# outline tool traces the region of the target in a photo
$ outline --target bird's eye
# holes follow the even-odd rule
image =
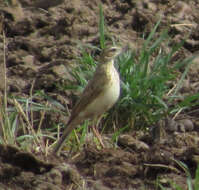
[[[117,48],[112,48],[111,47],[110,52],[116,52],[117,50]]]

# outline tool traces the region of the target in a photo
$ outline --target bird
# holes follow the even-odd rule
[[[77,126],[87,119],[93,119],[93,121],[97,121],[103,113],[107,111],[116,103],[119,98],[120,94],[120,79],[119,74],[114,65],[115,60],[119,55],[123,53],[123,48],[116,46],[111,46],[103,49],[100,55],[99,63],[97,66],[92,78],[88,83],[84,90],[79,99],[72,110],[71,114],[67,123],[66,127],[57,143],[55,145],[53,152],[55,155],[59,155],[62,147],[66,139],[72,131]]]

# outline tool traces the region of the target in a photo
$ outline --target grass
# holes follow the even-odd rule
[[[199,97],[199,93],[184,97],[184,100],[176,104],[177,101],[182,98],[179,92],[180,89],[189,69],[189,65],[192,64],[193,56],[184,60],[179,60],[175,62],[171,62],[173,57],[183,45],[183,42],[180,43],[173,46],[169,52],[164,51],[164,47],[169,47],[170,39],[166,30],[164,31],[157,37],[156,32],[161,21],[159,21],[148,36],[145,41],[142,48],[138,54],[132,50],[130,50],[119,57],[117,61],[118,65],[118,70],[120,71],[122,92],[118,103],[106,115],[103,122],[104,128],[117,123],[119,130],[113,135],[113,139],[117,139],[117,136],[123,131],[132,128],[145,130],[168,116],[172,116],[192,107],[199,104],[197,100]],[[80,81],[76,88],[77,89],[83,89],[87,83],[88,80],[92,74],[96,65],[94,57],[90,53],[83,52],[83,56],[80,60],[81,65],[73,70],[73,75],[77,81]],[[100,35],[100,48],[103,49],[107,43],[107,39],[104,28],[104,18],[101,6],[100,9],[100,23],[99,27]],[[185,71],[181,74],[178,70],[183,68]]]
[[[133,126],[137,129],[146,129],[167,116],[176,113],[194,105],[199,103],[195,101],[199,98],[199,94],[190,95],[183,101],[179,104],[175,104],[176,101],[182,97],[178,93],[185,77],[188,71],[189,66],[194,58],[187,59],[183,61],[181,60],[171,64],[171,60],[175,53],[181,48],[183,43],[178,44],[171,48],[170,52],[164,52],[163,47],[170,40],[166,30],[155,40],[155,33],[159,25],[159,21],[154,28],[146,40],[138,56],[133,52],[128,52],[119,58],[119,71],[120,69],[122,92],[121,97],[114,111],[114,115],[120,115],[120,119],[124,121],[130,121],[124,124],[132,127],[132,118],[133,120]],[[184,66],[184,73],[181,75],[178,70]],[[172,84],[172,90],[168,84]],[[174,82],[175,80],[176,86],[173,85]]]
[[[198,105],[199,93],[182,97],[179,92],[194,57],[189,58],[172,62],[172,59],[175,54],[182,47],[183,42],[171,48],[170,52],[164,51],[164,47],[169,45],[170,41],[167,31],[163,31],[158,37],[156,33],[160,23],[159,21],[146,39],[141,50],[137,52],[130,50],[117,59],[117,63],[121,78],[121,86],[122,90],[120,99],[117,103],[104,117],[102,123],[105,128],[114,124],[119,128],[114,131],[112,138],[114,142],[117,141],[118,136],[125,131],[131,128],[142,130],[146,130],[151,126],[168,116],[172,116]],[[55,113],[66,114],[59,110],[64,110],[62,105],[41,91],[34,93],[30,92],[30,98],[24,98],[8,97],[6,87],[6,55],[4,58],[5,82],[5,90],[4,94],[0,99],[0,123],[1,129],[0,144],[11,144],[20,147],[25,150],[33,152],[36,151],[42,151],[46,154],[56,140],[56,134],[58,134],[63,124],[58,123],[50,126],[50,129],[44,128],[44,120],[48,112]],[[108,37],[106,36],[103,11],[100,5],[100,20],[99,25],[100,39],[100,47],[93,47],[89,53],[83,49],[81,57],[77,59],[78,67],[72,69],[71,74],[78,83],[71,82],[71,84],[63,87],[64,90],[74,90],[81,92],[84,88],[91,77],[96,67],[97,62],[95,58],[96,50],[99,51],[106,47]],[[73,131],[70,140],[67,141],[67,148],[77,152],[85,142],[85,138],[88,131],[89,122],[85,121],[80,127]],[[199,189],[199,166],[196,171],[194,184],[193,185],[191,175],[187,167],[183,163],[179,162],[179,164],[184,170],[187,176],[187,188],[190,190]],[[177,190],[183,190],[183,188],[171,181],[171,186]],[[46,100],[47,104],[38,103],[37,98],[40,97]],[[183,68],[184,72],[180,74],[179,69]],[[160,183],[159,189],[165,189]],[[178,101],[180,99],[184,100]],[[40,116],[34,117],[36,115]]]
[[[21,147],[21,148],[29,151],[38,150],[45,150],[46,153],[46,139],[50,139],[55,140],[54,135],[49,129],[42,129],[44,119],[49,111],[52,112],[59,112],[54,107],[54,109],[50,106],[35,102],[30,98],[24,99],[26,98],[15,99],[17,98],[9,98],[9,104],[4,102],[0,98],[0,123],[2,127],[2,135],[0,138],[0,144],[10,144]],[[34,114],[40,115],[39,120],[37,119],[35,120]],[[7,104],[10,106],[5,106]]]
[[[172,117],[195,105],[198,105],[199,93],[184,97],[184,101],[177,101],[183,97],[179,93],[180,89],[189,69],[189,65],[192,64],[193,56],[184,60],[179,60],[175,62],[171,62],[173,57],[183,45],[183,42],[180,43],[173,46],[169,52],[164,51],[164,47],[168,47],[171,40],[170,39],[166,30],[164,31],[157,37],[156,32],[161,21],[159,21],[154,27],[153,29],[146,39],[141,49],[138,53],[130,50],[118,58],[117,63],[121,78],[121,94],[120,99],[117,103],[104,117],[102,123],[104,129],[111,128],[108,126],[118,126],[118,130],[115,130],[112,138],[114,142],[117,141],[119,134],[132,128],[142,130],[146,130],[156,123],[160,120],[164,119],[168,116]],[[78,60],[78,67],[74,68],[71,73],[77,82],[78,83],[69,87],[81,91],[82,91],[91,77],[96,67],[97,62],[95,59],[95,52],[101,50],[107,46],[109,37],[106,34],[104,18],[102,7],[100,5],[100,19],[99,23],[100,43],[100,47],[92,47],[90,53],[83,50],[82,56]],[[79,129],[80,133],[85,129],[83,128],[90,126],[88,121],[86,126],[84,123]],[[178,70],[183,68],[185,71],[181,74]],[[77,136],[71,135],[71,139],[77,139]]]
[[[187,186],[186,187],[182,187],[177,184],[173,181],[170,181],[170,187],[171,185],[172,189],[177,190],[198,190],[199,188],[199,165],[198,165],[196,170],[195,172],[195,176],[194,180],[192,180],[191,171],[190,173],[189,169],[186,164],[180,161],[176,160],[174,160],[177,164],[185,173],[187,177],[186,178],[186,182]],[[157,185],[161,190],[165,190],[168,188],[166,188],[159,182],[158,181]]]
[[[6,54],[6,38],[4,33],[3,35],[4,43],[4,59],[3,63],[4,81],[4,94],[1,96],[0,94],[0,124],[1,128],[0,133],[0,144],[8,144],[17,146],[23,149],[31,152],[40,151],[47,153],[49,146],[48,142],[51,138],[51,141],[55,140],[53,132],[49,133],[50,129],[42,129],[45,117],[48,112],[61,112],[60,109],[62,108],[60,104],[40,91],[41,92],[37,92],[33,95],[32,91],[33,87],[30,90],[30,95],[28,98],[24,98],[10,97],[7,93],[7,81]],[[37,103],[36,99],[42,96],[47,100],[47,104]],[[40,115],[38,116],[35,120],[35,115]],[[60,128],[56,126],[58,129]]]
[[[192,107],[198,104],[199,93],[185,97],[183,101],[176,103],[176,100],[182,99],[181,95],[178,93],[187,74],[190,65],[194,57],[183,60],[172,62],[172,59],[175,54],[182,46],[183,42],[171,48],[170,52],[164,51],[164,47],[169,46],[170,40],[167,31],[164,31],[158,36],[156,32],[160,24],[160,20],[155,26],[144,42],[143,46],[139,52],[130,50],[118,58],[117,63],[121,78],[121,94],[120,99],[114,107],[104,116],[103,123],[104,129],[113,124],[119,128],[114,133],[112,138],[115,142],[120,133],[131,128],[145,130],[167,116],[172,116]],[[0,112],[0,122],[3,127],[2,134],[1,143],[12,144],[22,144],[26,140],[30,143],[36,146],[46,146],[46,139],[55,139],[53,132],[49,135],[43,134],[42,127],[45,115],[48,111],[53,112],[63,108],[59,103],[46,95],[45,93],[39,92],[33,95],[31,91],[30,98],[18,99],[12,99],[12,103],[8,105],[8,99],[5,86],[5,91],[4,98],[0,100],[1,105]],[[66,86],[62,86],[61,89],[68,90],[74,90],[81,92],[84,88],[91,77],[96,67],[97,62],[95,59],[96,52],[101,51],[108,43],[109,36],[106,34],[104,16],[102,6],[100,6],[99,16],[100,14],[99,28],[100,38],[99,36],[100,47],[92,47],[90,54],[82,48],[82,56],[77,59],[78,67],[72,69],[71,74],[78,83],[71,82],[71,84]],[[69,147],[73,147],[77,146],[76,149],[85,141],[85,128],[89,127],[89,122],[86,122],[75,132],[82,133],[82,137],[73,132],[71,139],[76,139],[68,142]],[[34,101],[35,97],[41,97],[47,100],[51,104],[47,105],[43,105]],[[37,111],[40,115],[40,121],[35,121],[33,116]],[[185,71],[181,74],[178,70],[183,67]],[[6,82],[6,63],[5,65],[5,84]],[[59,130],[61,124],[58,124],[58,129]],[[52,109],[56,107],[59,109]]]

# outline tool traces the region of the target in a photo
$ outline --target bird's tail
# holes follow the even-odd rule
[[[69,122],[67,126],[64,130],[62,135],[56,144],[53,150],[53,154],[55,154],[59,155],[59,153],[66,139],[72,131],[73,130],[75,126],[73,122]]]

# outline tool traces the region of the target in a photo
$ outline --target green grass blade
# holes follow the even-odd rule
[[[184,189],[175,183],[174,182],[170,182],[172,187],[176,188],[174,189],[177,190],[184,190]]]
[[[156,32],[159,25],[161,21],[161,19],[159,19],[159,20],[156,24],[154,28],[153,28],[145,42],[144,47],[146,47],[150,44],[149,43],[153,37],[155,33]]]
[[[105,40],[104,25],[104,18],[102,4],[100,4],[100,18],[99,25],[100,39],[100,45],[101,49],[104,49],[105,47]]]
[[[199,166],[198,164],[195,175],[194,189],[194,190],[198,190],[199,188]]]
[[[191,176],[187,176],[187,181],[186,179],[187,182],[188,190],[193,190],[192,184],[192,180]]]

